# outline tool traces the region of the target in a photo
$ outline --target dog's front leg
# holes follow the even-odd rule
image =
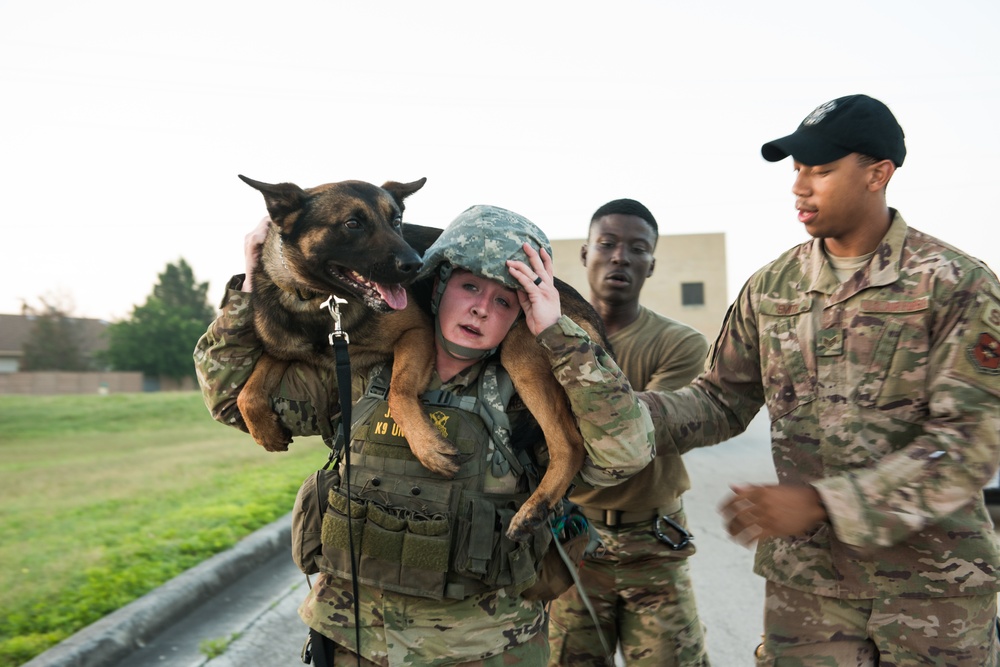
[[[401,427],[412,452],[424,467],[445,477],[452,477],[458,472],[457,449],[443,437],[427,416],[419,397],[430,384],[435,356],[433,326],[416,326],[405,331],[395,344],[393,365],[388,400],[392,417]]]
[[[542,429],[549,453],[549,464],[538,486],[513,517],[507,532],[509,539],[523,541],[529,538],[534,528],[546,519],[550,510],[563,498],[578,471],[582,468],[585,456],[584,442],[563,388],[556,379],[544,352],[525,326],[513,329],[501,347],[501,363],[512,379],[515,389]]]
[[[250,376],[237,398],[237,404],[248,429],[254,440],[268,451],[287,451],[291,438],[289,431],[280,424],[277,414],[273,411],[270,399],[280,384],[281,379],[289,364],[264,352],[257,362]]]

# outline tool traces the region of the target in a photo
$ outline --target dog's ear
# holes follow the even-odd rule
[[[242,175],[238,175],[240,179],[263,194],[270,218],[280,227],[284,227],[285,219],[302,208],[304,202],[308,195],[298,186],[291,183],[269,184],[253,180]]]
[[[381,187],[390,193],[402,209],[403,207],[403,200],[410,195],[422,188],[426,181],[426,177],[409,183],[400,183],[393,181],[386,182]]]

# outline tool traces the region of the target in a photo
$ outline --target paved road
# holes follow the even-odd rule
[[[753,551],[739,545],[729,538],[716,507],[729,493],[728,484],[740,482],[759,483],[774,481],[775,477],[771,461],[767,418],[758,415],[744,434],[724,443],[686,453],[684,459],[691,478],[692,488],[684,496],[685,507],[698,550],[690,561],[700,615],[707,630],[706,640],[710,659],[716,667],[754,667],[753,652],[759,642],[762,629],[764,580],[752,573]]]
[[[289,557],[290,545],[286,542],[287,548],[283,548],[265,563],[244,575],[181,619],[149,643],[117,663],[115,667],[155,666],[170,667],[224,666],[259,667],[277,667],[285,665],[303,665],[298,657],[308,631],[296,613],[298,603],[305,597],[306,579]],[[202,647],[207,643],[225,651],[213,658]]]

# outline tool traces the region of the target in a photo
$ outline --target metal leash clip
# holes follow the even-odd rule
[[[334,320],[334,331],[329,334],[329,344],[333,347],[335,338],[342,338],[345,343],[349,344],[349,337],[347,333],[343,331],[341,321],[340,304],[346,304],[347,301],[331,294],[321,305],[321,308],[327,308],[330,312]]]
[[[663,543],[673,550],[680,550],[687,546],[695,537],[681,525],[666,515],[662,515],[657,517],[654,522],[654,535]],[[664,523],[675,531],[679,537],[679,541],[675,542],[670,536],[666,534],[660,523]]]

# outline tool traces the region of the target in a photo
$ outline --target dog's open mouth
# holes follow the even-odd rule
[[[407,294],[404,287],[399,284],[384,285],[367,279],[357,272],[349,269],[338,267],[331,267],[331,273],[339,280],[348,284],[353,290],[358,293],[368,306],[376,311],[397,310],[404,310],[407,305]]]

